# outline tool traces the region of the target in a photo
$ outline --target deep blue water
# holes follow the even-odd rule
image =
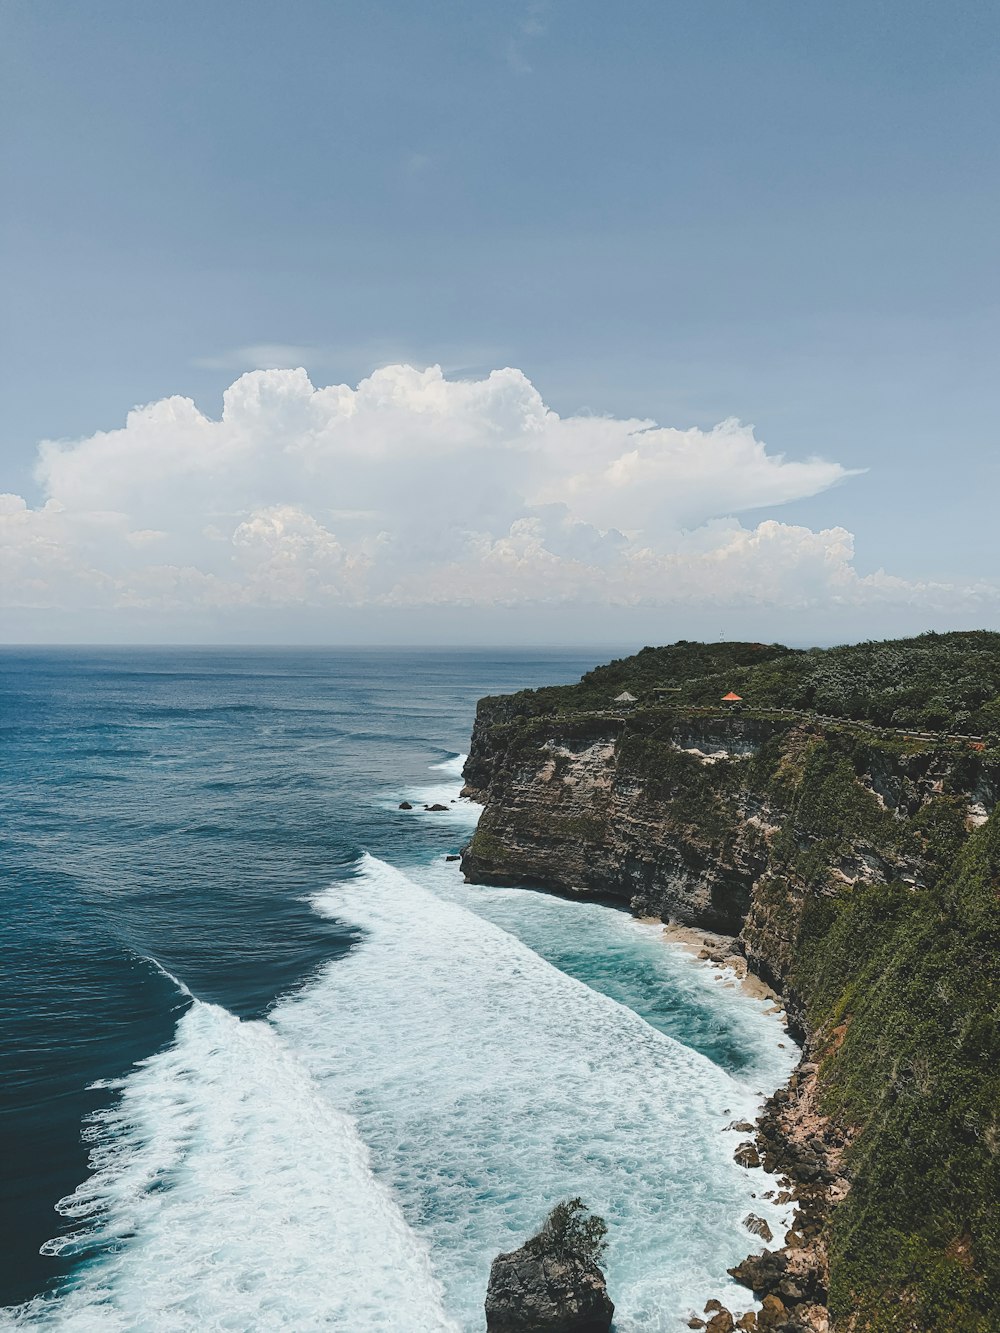
[[[458,849],[472,828],[469,812],[407,815],[396,808],[403,794],[458,790],[455,757],[466,749],[476,701],[483,694],[575,679],[607,652],[240,650],[5,650],[1,655],[0,869],[3,893],[2,1087],[4,1157],[0,1305],[11,1305],[103,1272],[115,1295],[80,1315],[54,1301],[39,1307],[57,1327],[135,1327],[127,1302],[138,1298],[107,1256],[157,1247],[168,1228],[153,1211],[152,1190],[194,1200],[218,1167],[242,1172],[257,1154],[281,1151],[283,1171],[306,1169],[287,1146],[256,1147],[259,1125],[232,1138],[233,1112],[163,1106],[181,1081],[201,1098],[225,1080],[208,1066],[229,1039],[288,1043],[259,1058],[301,1061],[309,1091],[291,1079],[282,1116],[316,1096],[357,1120],[376,1181],[384,1181],[413,1233],[400,1241],[409,1263],[430,1265],[426,1298],[467,1328],[474,1297],[462,1290],[461,1263],[474,1264],[490,1233],[457,1234],[439,1193],[427,1194],[427,1162],[444,1158],[426,1138],[447,1121],[481,1158],[474,1135],[497,1136],[498,1129],[449,1105],[405,1138],[401,1110],[439,1057],[442,1075],[421,1094],[426,1109],[449,1080],[452,1058],[432,1044],[401,1098],[388,1090],[404,1060],[399,1043],[382,1046],[397,994],[441,965],[446,977],[480,947],[497,958],[511,948],[510,973],[548,995],[572,1032],[594,1003],[593,1025],[638,1022],[654,1044],[665,1035],[693,1053],[683,1075],[705,1088],[719,1072],[722,1101],[777,1083],[773,1021],[710,983],[619,913],[516,891],[479,891],[463,886],[443,856]],[[129,1195],[127,1222],[60,1254],[39,1254],[40,1246],[80,1225],[53,1208],[94,1174],[94,1141],[136,1162],[180,1116],[185,1126],[166,1168]],[[387,1294],[377,1312],[364,1314],[364,1263],[338,1280],[349,1330],[411,1327]],[[234,1315],[234,1327],[306,1328],[326,1323],[321,1311]],[[448,983],[442,980],[410,1001],[428,1017],[404,1038],[410,1051],[421,1045]],[[214,1296],[207,1291],[161,1326],[207,1327]],[[482,1000],[481,1032],[512,1030],[520,1010]],[[189,1265],[186,1301],[218,1239],[209,1234],[175,1263]],[[724,1161],[710,1189],[726,1219],[738,1203]],[[653,1099],[658,1046],[643,1064],[622,1074]],[[513,1177],[506,1184],[511,1228],[533,1215]],[[636,1329],[660,1327],[643,1307],[643,1273],[627,1273],[635,1288]],[[106,1086],[158,1052],[180,1064],[143,1064],[125,1091]],[[721,1253],[733,1250],[728,1220],[718,1223]],[[441,924],[418,950],[419,933],[440,910]],[[397,940],[394,905],[415,924]],[[317,897],[332,884],[345,890],[317,910]],[[453,961],[433,954],[450,937],[457,941]],[[325,1028],[317,1018],[320,997],[335,1008]],[[120,1095],[138,1109],[115,1121]],[[257,1106],[279,1075],[263,1074]],[[363,1175],[351,1138],[351,1180]],[[449,1190],[469,1171],[458,1158]],[[452,1004],[435,1019],[439,1029],[451,1021]],[[496,1181],[476,1197],[495,1202]],[[230,1140],[208,1123],[217,1112]],[[105,1181],[101,1217],[112,1211]]]

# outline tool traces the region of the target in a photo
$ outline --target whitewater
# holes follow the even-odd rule
[[[732,1121],[754,1116],[763,1094],[789,1073],[793,1054],[772,1017],[742,996],[726,993],[689,959],[678,960],[642,926],[612,908],[515,890],[476,890],[439,862],[401,870],[366,853],[350,877],[314,897],[313,910],[358,929],[359,944],[276,1005],[266,1019],[246,1022],[178,986],[187,1004],[171,1044],[115,1084],[116,1099],[88,1125],[91,1175],[57,1207],[75,1228],[48,1243],[48,1251],[83,1257],[69,1284],[7,1313],[6,1326],[104,1330],[306,1330],[337,1327],[356,1333],[479,1330],[490,1260],[522,1242],[557,1200],[578,1194],[609,1222],[608,1276],[620,1333],[671,1329],[710,1295],[726,1295],[726,1268],[753,1247],[741,1219],[752,1210],[778,1228],[788,1220],[732,1160]],[[581,923],[591,947],[658,951],[663,967],[727,1008],[756,1048],[750,1067],[735,1076],[648,1022],[634,1009],[553,965],[524,940],[579,941]],[[458,760],[447,761],[433,785],[406,789],[425,804],[449,803],[448,819],[472,827],[476,807],[455,797]]]

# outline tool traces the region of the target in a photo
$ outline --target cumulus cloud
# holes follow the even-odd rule
[[[35,607],[202,608],[553,604],[639,606],[755,604],[791,608],[863,601],[951,598],[955,591],[856,573],[851,533],[839,527],[818,531],[769,519],[752,527],[736,515],[814,496],[849,475],[837,462],[772,454],[749,427],[730,419],[710,430],[664,428],[648,420],[556,415],[521,370],[503,368],[477,380],[447,380],[441,371],[395,364],[358,383],[315,388],[302,368],[259,370],[242,375],[225,393],[220,418],[205,416],[188,397],[170,397],[130,412],[123,427],[73,442],[42,443],[35,472],[44,498],[34,509],[20,496],[0,496],[1,592],[8,605]]]

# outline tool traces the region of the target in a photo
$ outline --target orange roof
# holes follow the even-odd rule
[[[731,691],[724,695],[722,701],[727,702],[737,702],[742,701],[741,696]]]

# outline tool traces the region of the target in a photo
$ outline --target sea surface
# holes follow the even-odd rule
[[[459,798],[463,755],[480,695],[575,679],[605,652],[5,649],[0,654],[2,949],[2,1181],[0,1328],[88,1330],[343,1330],[347,1333],[478,1333],[491,1258],[525,1240],[557,1200],[578,1194],[609,1223],[608,1277],[619,1333],[674,1330],[711,1295],[737,1295],[725,1271],[757,1244],[742,1225],[751,1210],[780,1228],[783,1214],[758,1194],[771,1180],[734,1165],[732,1120],[748,1116],[788,1074],[796,1052],[774,1015],[615,906],[528,891],[467,886],[451,861],[474,827],[479,808]]]

